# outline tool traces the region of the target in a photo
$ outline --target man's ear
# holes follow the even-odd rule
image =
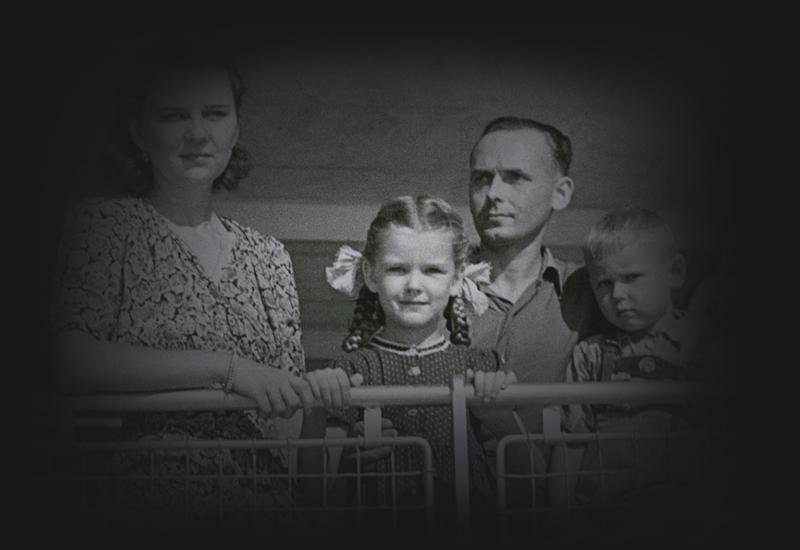
[[[675,254],[670,261],[671,288],[675,289],[679,288],[684,284],[686,276],[686,267],[685,260],[682,254]]]
[[[374,279],[374,271],[372,267],[368,261],[362,259],[361,264],[362,274],[366,285],[369,290],[374,293],[377,293],[377,285]]]
[[[558,211],[565,209],[569,205],[574,188],[574,183],[572,179],[566,176],[561,176],[554,185],[552,196],[552,206],[553,210]]]

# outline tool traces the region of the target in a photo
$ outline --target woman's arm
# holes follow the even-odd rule
[[[183,350],[165,350],[101,341],[82,331],[74,330],[57,333],[51,340],[57,391],[72,393],[93,392],[135,392],[192,389],[207,387],[216,383],[225,384],[233,354],[222,352]],[[267,366],[240,356],[235,365],[233,391],[257,402],[260,409],[269,416],[291,415],[300,405],[310,409],[313,398],[309,385],[305,380],[284,370]]]

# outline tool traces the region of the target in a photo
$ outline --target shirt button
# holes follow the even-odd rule
[[[418,409],[412,408],[407,410],[407,415],[410,416],[416,416],[418,413]]]

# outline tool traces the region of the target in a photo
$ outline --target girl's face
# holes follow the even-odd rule
[[[141,114],[130,121],[131,135],[139,147],[150,157],[156,185],[184,182],[211,183],[223,172],[229,162],[232,150],[239,136],[239,126],[230,79],[224,70],[213,68],[193,68],[169,73],[155,80],[150,87]]]
[[[391,225],[382,232],[380,245],[374,263],[364,262],[365,281],[369,289],[377,294],[386,318],[383,334],[387,339],[410,344],[419,344],[438,330],[450,297],[459,294],[464,270],[454,265],[452,236],[444,231],[432,231],[418,232],[409,228]]]

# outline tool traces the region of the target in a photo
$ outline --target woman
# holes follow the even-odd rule
[[[212,212],[212,194],[219,189],[233,190],[249,168],[246,152],[237,145],[244,85],[236,68],[222,55],[164,47],[143,56],[119,88],[113,138],[116,172],[127,196],[116,199],[91,199],[80,204],[68,214],[57,265],[51,327],[58,389],[65,392],[128,392],[217,387],[255,400],[260,411],[197,413],[151,413],[126,415],[126,439],[261,439],[274,437],[273,416],[291,417],[299,407],[309,408],[314,398],[304,373],[298,302],[290,257],[280,242]],[[192,480],[188,500],[186,480],[156,480],[155,493],[131,481],[115,493],[113,505],[121,509],[183,509],[185,502],[201,526],[206,511],[216,516],[218,503],[227,508],[289,505],[290,488],[285,482],[263,481],[253,495],[252,479]],[[113,475],[185,475],[223,473],[246,474],[254,469],[250,452],[225,450],[179,456],[156,456],[152,463],[149,453],[119,455],[112,463]],[[258,452],[257,474],[285,472],[278,454]]]

